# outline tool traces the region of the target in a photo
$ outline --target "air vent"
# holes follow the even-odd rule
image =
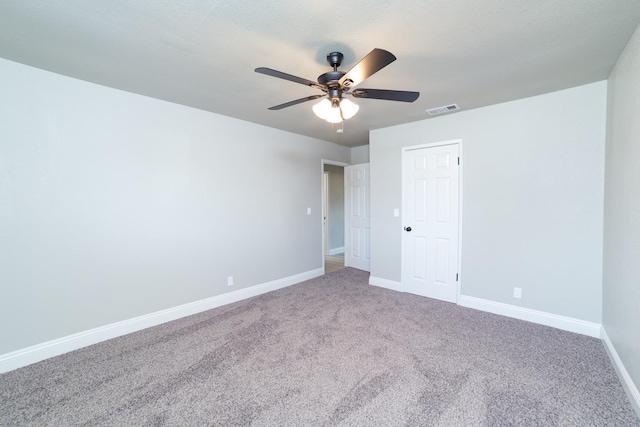
[[[459,110],[461,108],[456,104],[453,104],[449,105],[426,110],[427,113],[432,116],[436,115],[453,111]]]

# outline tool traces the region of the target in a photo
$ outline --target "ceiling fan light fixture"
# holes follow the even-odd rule
[[[330,110],[328,115],[324,118],[327,122],[332,123],[339,123],[343,121],[339,105],[335,106],[330,106]]]
[[[359,106],[348,99],[343,98],[340,103],[340,107],[342,111],[342,115],[345,120],[352,118],[358,111],[359,110]]]
[[[330,100],[325,98],[317,104],[313,106],[314,113],[320,118],[325,120],[330,123],[338,123],[351,118],[358,112],[359,106],[347,99],[341,99],[337,105],[332,104]]]
[[[331,112],[332,106],[330,101],[326,98],[325,98],[317,104],[313,106],[313,111],[316,115],[317,116],[322,119],[326,119],[329,115]]]

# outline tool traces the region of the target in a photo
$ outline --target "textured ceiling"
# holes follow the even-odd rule
[[[368,143],[368,130],[429,118],[424,110],[456,102],[464,110],[562,89],[605,79],[640,21],[640,0],[395,0],[371,0],[302,2],[298,0],[247,1],[71,0],[0,0],[0,57],[80,79],[354,147]],[[324,56],[331,51],[342,51],[345,57],[341,70],[347,70],[374,48],[383,48],[395,54],[399,59],[364,82],[358,87],[420,91],[422,96],[412,104],[366,99],[354,100],[361,108],[356,117],[346,122],[344,134],[337,134],[330,124],[313,116],[311,101],[278,111],[267,111],[268,107],[321,92],[308,87],[253,72],[256,67],[269,67],[312,80],[330,69]]]

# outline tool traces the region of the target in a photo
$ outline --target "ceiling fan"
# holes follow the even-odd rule
[[[314,105],[313,110],[316,115],[331,123],[339,123],[354,116],[360,107],[342,96],[349,95],[353,97],[408,102],[413,102],[420,96],[418,92],[376,89],[352,88],[391,63],[396,60],[395,56],[386,50],[375,48],[358,63],[346,73],[337,69],[341,65],[344,55],[339,52],[332,52],[327,55],[327,61],[333,67],[333,71],[327,72],[319,76],[316,82],[265,67],[256,68],[255,72],[290,81],[321,90],[324,94],[313,95],[271,107],[268,110],[278,110],[312,100],[324,98],[319,104]]]

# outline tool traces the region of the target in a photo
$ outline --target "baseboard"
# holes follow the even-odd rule
[[[386,279],[370,276],[369,280],[369,284],[372,285],[392,290],[402,292],[402,287],[400,282],[398,282]]]
[[[0,355],[0,374],[59,355],[110,339],[201,312],[256,296],[292,285],[320,276],[324,273],[324,269],[320,268],[295,275],[193,302],[103,326],[71,335],[46,342],[12,352]]]
[[[545,312],[521,307],[478,298],[469,296],[461,295],[458,301],[459,306],[466,307],[527,321],[553,327],[560,329],[593,337],[600,338],[601,328],[600,324]]]
[[[329,251],[329,255],[335,255],[344,253],[345,250],[344,247],[340,247],[338,248],[330,249]]]
[[[634,383],[624,365],[611,341],[608,336],[604,327],[602,327],[601,336],[604,343],[604,346],[615,369],[632,406],[638,417],[640,417],[640,392]]]
[[[501,315],[544,325],[593,337],[600,338],[601,334],[601,326],[600,324],[569,317],[497,302],[492,301],[469,296],[461,295],[458,301],[458,305],[483,311]],[[402,283],[373,276],[370,276],[368,284],[396,291],[403,292]]]

